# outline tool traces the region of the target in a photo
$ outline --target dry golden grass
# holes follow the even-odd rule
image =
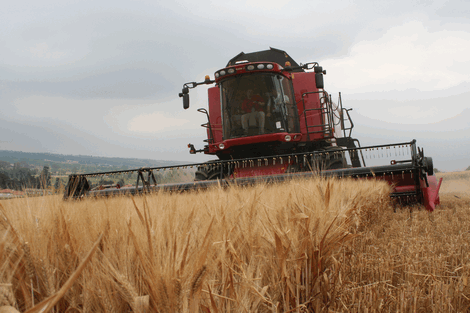
[[[437,173],[436,175],[439,179],[441,176],[446,183],[442,185],[441,190],[442,193],[451,193],[458,196],[470,196],[470,171],[465,171],[461,172]]]
[[[233,186],[226,190],[216,188],[208,191],[172,195],[164,193],[132,198],[127,197],[65,202],[57,196],[0,201],[0,284],[11,284],[11,304],[23,312],[43,301],[55,301],[54,312],[145,312],[147,300],[150,312],[445,312],[466,312],[470,306],[470,248],[470,198],[461,193],[457,199],[453,194],[441,194],[442,206],[432,213],[416,209],[401,209],[395,214],[389,202],[389,186],[382,182],[369,181],[312,179],[275,185],[260,185],[248,188]]]
[[[178,194],[159,194],[133,198],[124,197],[73,202],[64,202],[57,196],[3,201],[2,238],[2,283],[13,283],[16,301],[22,311],[55,294],[75,272],[78,265],[102,234],[98,249],[80,276],[56,305],[56,311],[76,309],[81,312],[119,312],[136,311],[139,297],[149,295],[150,311],[167,312],[194,312],[198,310],[214,312],[280,312],[331,305],[337,296],[325,297],[336,284],[340,267],[336,257],[343,246],[367,226],[378,211],[388,209],[388,185],[365,181],[357,182],[348,180],[330,181],[317,179],[269,186],[261,185],[252,188],[232,187],[227,190],[215,189],[206,192]]]

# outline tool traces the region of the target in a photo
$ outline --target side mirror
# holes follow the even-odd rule
[[[317,73],[315,74],[316,88],[321,89],[323,89],[324,88],[323,75],[322,73]]]
[[[183,107],[184,109],[188,109],[189,107],[189,89],[188,87],[184,87],[181,93],[179,93],[179,97],[182,97],[183,99]]]
[[[322,73],[323,72],[323,68],[320,66],[315,66],[314,68],[314,72],[317,73]]]
[[[184,109],[188,109],[190,104],[189,98],[189,94],[187,93],[185,94],[183,94],[183,107]]]

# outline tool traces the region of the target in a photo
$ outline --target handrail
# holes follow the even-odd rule
[[[208,122],[201,125],[202,127],[209,128],[210,136],[210,138],[208,138],[208,142],[209,144],[214,143],[214,138],[212,128],[210,121],[210,118],[208,113],[206,109],[202,108],[200,108],[196,110],[201,113],[206,114],[208,121]]]

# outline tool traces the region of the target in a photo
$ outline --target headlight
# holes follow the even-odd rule
[[[264,69],[265,65],[263,64],[258,64],[257,67],[259,69]]]
[[[285,137],[285,141],[287,142],[291,141],[291,136],[290,135],[286,135]]]
[[[220,73],[221,77],[222,76],[226,74],[225,70],[221,70]]]
[[[248,65],[247,68],[247,70],[253,70],[255,68],[254,65]]]
[[[230,68],[229,70],[228,68],[228,73],[231,74],[232,74],[236,71],[232,68]]]
[[[219,73],[215,73],[215,77],[218,78],[220,76]]]
[[[267,66],[267,69],[273,69],[273,64],[267,64],[266,68]]]
[[[222,142],[220,145],[219,143],[219,149],[221,149],[221,150],[225,148],[225,146]]]

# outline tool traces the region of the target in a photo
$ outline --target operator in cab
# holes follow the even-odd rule
[[[245,135],[248,135],[250,126],[259,126],[259,135],[264,134],[265,116],[265,104],[264,100],[260,95],[254,94],[252,89],[248,89],[246,98],[243,102],[241,106],[243,113],[241,120],[242,127]]]
[[[268,121],[272,129],[276,129],[278,131],[285,131],[286,127],[284,119],[288,116],[287,115],[285,104],[289,102],[289,99],[287,95],[282,96],[280,92],[276,89],[274,89],[270,92],[266,92],[265,96],[268,100],[267,108],[267,112],[266,116],[268,117]]]

